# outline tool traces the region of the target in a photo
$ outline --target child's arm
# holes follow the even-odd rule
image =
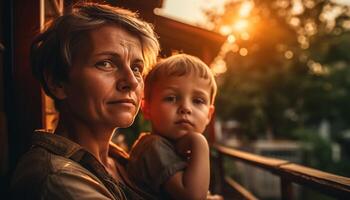
[[[209,162],[209,149],[207,141],[203,135],[198,133],[188,133],[178,141],[176,145],[177,150],[184,155],[189,149],[191,151],[189,160],[187,168],[183,171],[178,172],[166,181],[164,185],[164,189],[171,195],[173,199],[193,199],[197,200],[202,199],[206,199],[207,194],[209,186],[210,169]]]

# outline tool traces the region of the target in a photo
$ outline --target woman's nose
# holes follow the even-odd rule
[[[123,73],[120,79],[117,84],[117,89],[120,91],[129,91],[134,90],[139,86],[140,82],[135,75],[131,70],[126,70],[125,73]]]

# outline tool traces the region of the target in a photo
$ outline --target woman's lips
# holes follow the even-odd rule
[[[136,106],[136,102],[132,99],[120,99],[116,100],[108,101],[107,104],[127,104],[125,105],[132,104],[134,106]]]

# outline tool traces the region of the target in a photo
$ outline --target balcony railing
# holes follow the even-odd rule
[[[245,163],[272,173],[280,178],[281,199],[285,200],[289,200],[293,199],[293,187],[292,183],[296,183],[304,187],[309,188],[338,199],[350,199],[350,178],[340,176],[303,166],[284,160],[265,157],[229,148],[218,144],[212,145],[212,149],[218,153],[213,158],[219,167],[220,186],[222,192],[224,187],[228,186],[235,191],[235,195],[240,199],[246,199],[253,200],[258,198],[245,188],[230,177],[225,174],[223,165],[224,157],[241,161]]]

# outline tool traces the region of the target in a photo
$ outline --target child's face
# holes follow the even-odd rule
[[[150,102],[144,102],[143,107],[143,111],[145,118],[150,120],[152,124],[152,131],[169,139],[176,140],[188,133],[203,133],[207,124],[209,123],[215,107],[210,102],[210,90],[209,80],[197,77],[196,75],[188,75],[186,76],[179,76],[161,78],[153,85],[155,85],[151,92]]]

